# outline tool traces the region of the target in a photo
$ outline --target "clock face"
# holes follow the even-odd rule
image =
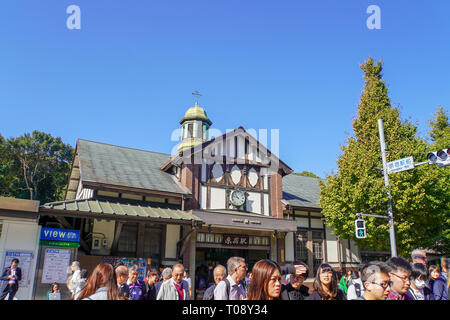
[[[245,200],[245,195],[243,191],[239,190],[234,190],[231,194],[231,199],[230,199],[233,205],[238,206],[240,206],[244,204]]]

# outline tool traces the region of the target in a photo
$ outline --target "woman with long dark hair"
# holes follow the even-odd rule
[[[345,294],[338,286],[338,280],[337,275],[334,269],[328,264],[321,264],[317,270],[315,280],[313,285],[314,291],[306,300],[346,300]]]
[[[98,264],[87,281],[85,285],[78,295],[76,296],[75,300],[119,300],[124,298],[120,296],[120,293],[117,285],[116,276],[112,265],[101,263],[103,264]]]
[[[252,277],[250,282],[250,286],[247,298],[247,300],[271,300],[278,299],[280,295],[281,289],[281,271],[279,265],[275,262],[268,259],[260,260],[254,265],[252,271]]]

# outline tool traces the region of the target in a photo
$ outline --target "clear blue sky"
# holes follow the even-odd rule
[[[223,131],[241,126],[247,128],[280,129],[280,158],[297,172],[307,170],[323,177],[337,168],[336,161],[341,146],[352,133],[351,119],[356,116],[363,83],[363,73],[359,66],[370,56],[384,61],[384,75],[392,102],[401,105],[402,116],[417,124],[422,137],[428,132],[428,121],[439,104],[450,110],[450,0],[412,1],[348,0],[344,1],[230,0],[152,0],[103,1],[97,0],[46,0],[38,1],[2,0],[0,6],[0,133],[6,138],[38,130],[49,133],[74,146],[78,138],[153,151],[170,153],[175,143],[169,138],[184,113],[194,102],[191,92],[198,89],[203,95],[199,104],[205,107],[214,127]],[[81,8],[81,30],[68,30],[66,8],[73,3]],[[369,30],[366,25],[368,5],[379,5],[381,12],[381,30]]]

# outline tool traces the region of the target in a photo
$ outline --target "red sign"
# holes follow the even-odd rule
[[[248,246],[249,244],[249,236],[229,235],[223,235],[223,244],[229,246]]]

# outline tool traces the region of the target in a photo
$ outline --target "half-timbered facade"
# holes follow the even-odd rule
[[[79,229],[81,233],[79,259],[88,268],[106,257],[121,256],[147,259],[152,266],[172,265],[180,260],[190,271],[192,279],[208,265],[224,264],[230,256],[243,256],[251,267],[256,261],[265,258],[273,259],[282,265],[297,260],[303,260],[309,264],[312,272],[319,263],[334,257],[329,251],[334,251],[331,233],[323,223],[318,200],[318,188],[312,188],[305,180],[294,174],[292,169],[274,154],[262,143],[241,126],[220,136],[209,138],[209,129],[212,123],[198,103],[189,108],[180,122],[182,135],[177,154],[173,155],[129,148],[80,139],[77,143],[65,201],[41,205],[41,224],[57,222],[62,228]]]

